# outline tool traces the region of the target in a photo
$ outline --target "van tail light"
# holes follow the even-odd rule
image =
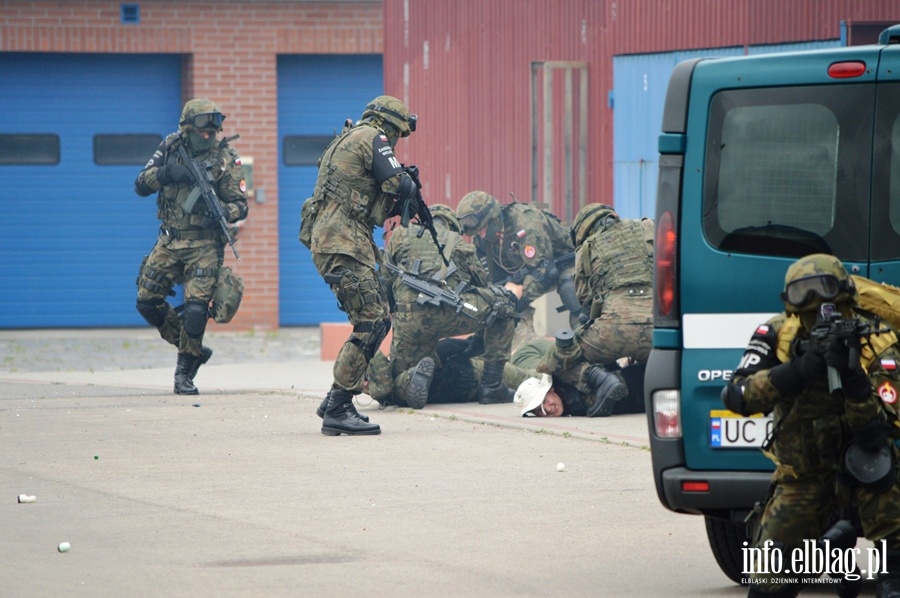
[[[682,433],[680,415],[680,391],[676,390],[661,390],[653,392],[651,400],[655,435],[660,438],[682,438]]]
[[[676,235],[673,216],[671,212],[667,211],[661,214],[657,225],[655,247],[656,256],[655,261],[655,280],[657,311],[657,315],[663,317],[671,317],[675,294]]]

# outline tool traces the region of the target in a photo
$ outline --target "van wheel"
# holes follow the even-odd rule
[[[710,547],[721,570],[735,583],[741,583],[742,576],[742,543],[747,540],[744,525],[735,523],[725,519],[714,518],[706,516],[705,520],[707,535]]]

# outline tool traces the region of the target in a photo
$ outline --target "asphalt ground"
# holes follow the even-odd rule
[[[521,418],[515,405],[440,405],[418,410],[379,407],[364,395],[356,398],[359,408],[383,427],[379,437],[325,437],[314,411],[330,384],[332,363],[319,360],[318,328],[297,328],[268,333],[209,332],[205,342],[216,351],[194,380],[202,394],[190,397],[171,394],[176,352],[149,329],[0,331],[0,596],[742,596],[746,592],[723,576],[709,551],[701,518],[671,514],[660,506],[653,486],[644,414],[599,418]],[[18,503],[19,495],[34,496],[34,502]]]

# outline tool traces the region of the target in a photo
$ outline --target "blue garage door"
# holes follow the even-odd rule
[[[153,246],[158,226],[154,197],[140,198],[134,192],[133,181],[162,138],[176,127],[180,112],[180,60],[179,56],[0,53],[0,175],[4,181],[0,234],[0,328],[93,327],[138,326],[145,324],[135,310],[135,280],[141,259]]]
[[[682,61],[700,57],[734,56],[744,54],[744,48],[732,47],[654,54],[616,56],[613,61],[614,107],[614,206],[624,218],[655,217],[658,167],[658,141],[666,92],[670,75],[675,66]],[[837,46],[841,42],[834,41],[758,46],[748,49],[751,54],[784,52]]]
[[[340,131],[346,118],[358,120],[366,104],[372,99],[383,93],[382,59],[380,55],[299,55],[278,57],[279,173],[279,279],[280,326],[314,325],[329,321],[346,321],[346,315],[337,309],[335,297],[316,271],[309,252],[298,240],[301,204],[312,193],[317,173],[316,161],[334,134]]]

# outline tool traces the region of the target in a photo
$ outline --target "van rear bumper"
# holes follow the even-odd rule
[[[665,506],[673,511],[685,513],[702,514],[720,513],[726,511],[750,511],[755,503],[766,498],[772,476],[772,472],[730,471],[702,471],[690,470],[683,467],[675,467],[661,472],[662,491]],[[706,492],[687,492],[683,490],[683,482],[707,482],[710,489]]]

